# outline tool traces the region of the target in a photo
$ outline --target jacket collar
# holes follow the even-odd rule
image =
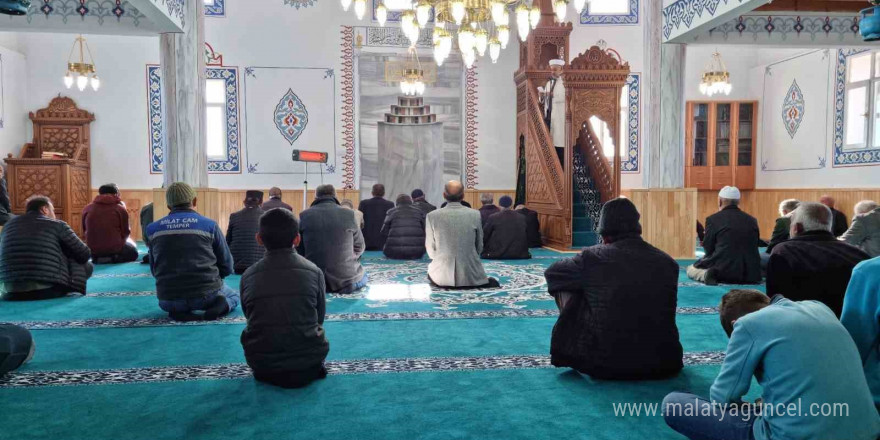
[[[722,209],[722,211],[729,210],[739,210],[739,206],[737,205],[728,205]]]
[[[295,254],[297,254],[295,248],[282,248],[278,249],[265,250],[266,256],[276,257],[279,256],[285,256]]]
[[[331,204],[339,205],[339,204],[338,200],[334,197],[330,196],[323,196],[315,199],[310,206],[316,206],[320,204],[328,204],[333,203]]]
[[[461,204],[461,202],[447,202],[446,208],[447,207],[462,207],[465,206]]]
[[[838,241],[831,232],[827,231],[807,231],[795,237],[792,237],[791,240],[798,241]]]
[[[195,209],[189,208],[175,208],[171,210],[169,214],[184,213],[196,213]]]

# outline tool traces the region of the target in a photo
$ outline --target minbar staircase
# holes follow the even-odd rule
[[[605,158],[602,146],[589,124],[584,124],[579,134],[573,154],[573,170],[572,174],[573,182],[572,229],[572,248],[588,247],[599,243],[600,237],[596,231],[602,204],[613,197],[613,183],[611,171],[608,163]]]

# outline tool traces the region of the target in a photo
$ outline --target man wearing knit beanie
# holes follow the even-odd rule
[[[156,280],[156,288],[160,308],[168,313],[172,319],[184,321],[203,320],[214,320],[236,308],[240,301],[238,293],[225,285],[223,279],[232,273],[234,264],[232,257],[223,234],[216,222],[197,213],[194,209],[197,205],[196,193],[190,185],[177,181],[166,188],[166,200],[170,214],[148,225],[145,231],[150,243],[149,251],[151,271]]]
[[[560,316],[553,330],[551,341],[551,361],[554,366],[571,368],[598,379],[627,380],[660,379],[675,375],[683,368],[682,349],[676,324],[678,265],[671,257],[641,239],[640,213],[629,199],[619,198],[607,202],[602,208],[597,229],[604,243],[584,249],[579,255],[556,262],[545,271],[549,294],[554,297],[560,310]]]

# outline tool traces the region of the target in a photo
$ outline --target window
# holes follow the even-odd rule
[[[206,82],[206,119],[207,153],[209,160],[226,160],[227,154],[227,137],[226,110],[227,106],[226,93],[226,81],[222,79],[208,79]]]
[[[627,161],[629,123],[629,86],[624,86],[621,92],[620,103],[620,119],[619,136],[620,144],[619,148],[622,161]],[[613,160],[614,150],[613,151],[614,142],[608,124],[604,121],[595,116],[590,118],[591,126],[593,130],[603,147],[604,153],[609,160]]]
[[[580,23],[584,25],[633,25],[638,24],[639,6],[639,0],[590,0],[585,8],[580,15]],[[658,0],[649,0],[652,1],[660,1]]]
[[[206,17],[225,17],[225,4],[226,0],[203,0],[204,6],[204,13]]]
[[[630,14],[630,0],[593,0],[588,3],[587,10],[590,15],[613,15]]]
[[[844,150],[855,150],[880,148],[880,52],[868,52],[849,57],[847,64],[847,71],[845,93],[845,125]]]

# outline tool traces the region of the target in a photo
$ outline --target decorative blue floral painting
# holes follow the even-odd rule
[[[303,132],[308,122],[308,112],[305,106],[298,96],[290,88],[276,107],[274,115],[275,125],[283,137],[292,145]]]
[[[804,96],[795,79],[788,91],[783,104],[782,117],[787,131],[793,140],[804,118],[805,106],[805,101]]]

